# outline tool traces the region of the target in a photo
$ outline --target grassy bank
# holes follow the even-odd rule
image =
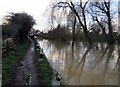
[[[20,61],[23,57],[27,50],[28,46],[28,44],[26,43],[24,43],[19,45],[16,47],[16,51],[18,52],[14,52],[12,51],[8,53],[3,57],[5,58],[2,58],[2,85],[7,85],[5,84],[9,83],[10,80],[14,73],[20,62]]]
[[[39,51],[36,52],[36,58],[37,56],[36,61],[37,70],[39,75],[38,75],[40,80],[40,84],[43,85],[49,85],[50,87],[53,73],[49,65],[49,63],[48,63],[45,55],[42,56],[44,57],[41,57]],[[39,59],[43,58],[42,59],[42,60]]]

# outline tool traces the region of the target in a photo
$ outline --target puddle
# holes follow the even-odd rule
[[[22,60],[18,68],[20,68],[24,67],[25,63],[24,65],[24,61],[23,63]]]

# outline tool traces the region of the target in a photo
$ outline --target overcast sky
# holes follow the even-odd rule
[[[46,25],[45,22],[46,24],[45,20],[45,16],[43,14],[47,8],[51,1],[52,0],[0,0],[0,24],[2,24],[2,19],[6,14],[7,16],[8,12],[25,12],[33,16],[37,23],[37,27],[42,30],[43,29],[46,27],[43,25]]]
[[[48,5],[54,0],[0,0],[0,24],[2,24],[2,19],[6,14],[7,16],[8,12],[25,12],[33,16],[37,23],[37,27],[36,28],[40,30],[42,30],[46,28],[48,26],[45,26],[49,24],[46,23],[47,14],[42,14],[45,13],[45,12],[48,7]],[[72,1],[77,1],[75,0],[74,0]],[[117,0],[116,0],[114,1],[119,1]]]

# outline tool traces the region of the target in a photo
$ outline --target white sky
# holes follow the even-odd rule
[[[48,5],[50,4],[51,0],[0,0],[0,24],[2,24],[2,19],[6,14],[7,16],[8,12],[25,12],[33,16],[37,23],[37,30],[39,27],[39,30],[44,30],[42,29],[46,28],[45,16],[43,14],[47,8]]]

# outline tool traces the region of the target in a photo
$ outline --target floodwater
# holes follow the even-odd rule
[[[65,85],[117,85],[118,83],[118,49],[117,45],[115,45],[111,46],[105,43],[94,43],[94,45],[93,46],[89,46],[87,42],[82,42],[70,43],[72,42],[65,43],[52,41],[44,40],[40,40],[39,43],[48,59],[49,62],[54,69],[61,75],[62,79],[62,83]]]

